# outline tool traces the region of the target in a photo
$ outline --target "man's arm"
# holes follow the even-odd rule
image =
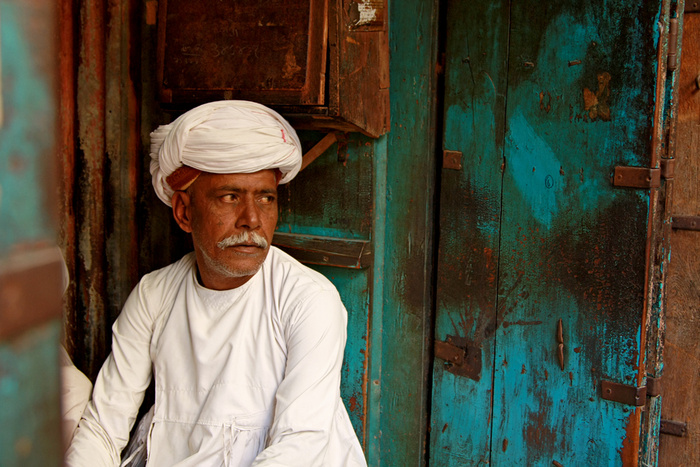
[[[145,301],[143,280],[131,293],[120,315],[113,326],[112,352],[103,365],[95,383],[92,400],[88,403],[73,440],[66,454],[66,465],[70,467],[77,466],[117,466],[120,462],[120,453],[127,442],[130,430],[151,379],[150,345],[153,326],[153,321]]]
[[[293,312],[284,331],[287,350],[287,359],[285,376],[277,391],[274,420],[269,435],[269,445],[255,460],[253,467],[274,466],[311,466],[328,465],[324,460],[334,417],[340,401],[339,394],[341,370],[346,337],[347,313],[335,291],[324,291],[311,298]]]

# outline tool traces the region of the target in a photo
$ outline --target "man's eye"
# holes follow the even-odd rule
[[[221,195],[221,200],[225,202],[229,203],[237,201],[238,197],[236,194],[226,194],[222,196]]]
[[[275,201],[275,197],[272,195],[265,195],[260,198],[260,202],[263,204],[270,204],[274,202]]]

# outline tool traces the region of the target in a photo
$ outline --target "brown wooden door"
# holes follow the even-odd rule
[[[663,387],[661,413],[662,419],[687,424],[685,436],[681,437],[662,433],[660,438],[659,466],[700,465],[700,261],[700,231],[677,227],[689,226],[686,218],[696,216],[696,229],[700,229],[700,159],[700,86],[696,83],[700,72],[700,11],[687,11],[684,18],[682,48],[682,61],[679,88],[679,104],[675,177],[673,188],[673,229],[671,233],[671,258],[668,270],[667,284],[666,335],[664,349]]]

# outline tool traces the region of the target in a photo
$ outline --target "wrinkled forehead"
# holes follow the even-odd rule
[[[282,173],[277,169],[265,169],[251,173],[218,173],[200,172],[199,176],[190,185],[191,189],[196,191],[205,190],[225,190],[248,191],[268,191],[272,190],[276,191]]]

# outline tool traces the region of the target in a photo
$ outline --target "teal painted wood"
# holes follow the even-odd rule
[[[381,424],[382,420],[381,405],[382,389],[381,385],[383,354],[383,332],[385,280],[384,279],[386,226],[385,222],[387,210],[387,197],[381,194],[387,193],[387,171],[388,167],[387,148],[387,136],[382,136],[375,143],[375,162],[373,166],[374,182],[374,191],[377,195],[373,197],[373,206],[374,216],[372,233],[374,258],[371,274],[372,281],[371,306],[371,313],[369,323],[368,355],[367,422],[366,455],[369,465],[379,465],[381,458]]]
[[[657,252],[654,262],[651,266],[649,286],[650,292],[650,311],[647,324],[646,369],[646,376],[662,380],[663,373],[663,353],[665,334],[666,273],[671,254],[671,229],[673,206],[673,179],[664,181],[659,191],[660,200],[652,211],[654,227],[652,241],[653,249]],[[663,107],[663,121],[659,122],[661,131],[656,134],[655,143],[660,157],[666,159],[675,159],[676,137],[676,123],[678,108],[679,83],[682,53],[684,8],[685,1],[665,2],[663,14],[664,30],[669,30],[670,19],[675,18],[678,22],[678,34],[675,45],[677,50],[677,65],[675,70],[666,67],[666,63],[662,61],[659,73],[666,73]],[[640,438],[640,466],[657,466],[659,457],[660,429],[663,395],[648,398],[642,418],[642,426]],[[664,56],[668,55],[668,51],[672,46],[671,37],[665,35],[661,37]]]
[[[280,215],[277,230],[283,232],[317,235],[336,238],[359,239],[370,239],[373,218],[373,174],[374,144],[373,140],[359,134],[350,134],[345,143],[335,144],[297,176],[289,185],[281,186],[279,191]],[[371,272],[369,268],[360,270],[310,265],[331,280],[337,288],[348,312],[348,331],[341,385],[341,393],[358,438],[366,446],[367,428],[367,377],[369,355],[368,340],[370,312]],[[323,136],[315,132],[299,132],[302,143],[307,150]]]
[[[437,1],[409,0],[390,4],[390,63],[391,129],[387,136],[386,204],[385,235],[373,240],[384,244],[383,269],[375,272],[383,275],[382,327],[372,332],[382,334],[379,410],[379,426],[375,426],[370,436],[379,438],[371,451],[370,465],[403,466],[421,465],[424,461],[426,441],[429,364],[427,360],[431,325],[432,237],[435,167],[434,144],[434,98],[436,51]]]
[[[600,380],[638,385],[644,363],[642,346],[649,191],[612,187],[611,175],[615,165],[649,166],[656,79],[656,46],[660,1],[635,5],[622,1],[570,1],[557,4],[525,1],[513,3],[508,76],[506,154],[504,181],[496,361],[494,380],[494,409],[491,462],[495,465],[551,465],[554,460],[564,465],[634,465],[637,461],[640,410],[600,398]],[[557,320],[563,319],[564,369],[557,360]]]
[[[641,410],[600,398],[601,379],[639,386],[645,376],[644,318],[650,193],[646,190],[613,187],[611,178],[615,165],[650,167],[654,136],[653,120],[657,73],[658,20],[664,17],[661,1],[632,5],[622,1],[583,0],[553,3],[525,0],[503,5],[489,1],[467,6],[448,3],[444,149],[465,152],[461,172],[442,171],[436,338],[444,341],[449,335],[467,345],[467,358],[477,352],[482,365],[480,377],[455,377],[436,359],[431,427],[431,465],[553,465],[637,465]],[[506,100],[505,135],[499,127],[499,113],[498,96]],[[498,299],[489,299],[493,293],[491,259],[497,263]],[[562,319],[563,361],[559,362],[557,328]],[[497,71],[507,62],[507,91]],[[485,71],[492,80],[492,98],[483,82]],[[474,143],[483,151],[483,158],[472,158]],[[494,166],[505,162],[501,188],[499,171]],[[500,228],[500,243],[492,234]]]
[[[366,421],[367,367],[369,355],[368,346],[369,294],[369,269],[360,271],[335,267],[311,266],[323,274],[334,283],[348,312],[347,341],[342,372],[341,387],[341,394],[359,440],[363,442],[366,435]]]
[[[280,189],[280,215],[277,230],[283,232],[301,233],[342,238],[369,239],[372,225],[372,167],[374,155],[373,140],[360,134],[349,134],[344,144],[336,143],[298,175],[288,186],[282,185]],[[309,149],[322,138],[323,134],[312,132],[298,132],[305,150]]]
[[[501,193],[509,21],[509,1],[486,2],[448,2],[447,14],[443,149],[462,152],[462,170],[442,169],[441,184],[435,338],[446,342],[448,338],[466,347],[468,360],[474,362],[468,375],[453,374],[444,360],[436,359],[434,363],[431,426],[430,464],[438,466],[480,465],[490,463],[493,361],[494,357]]]
[[[57,319],[45,325],[34,329],[9,341],[0,341],[0,427],[0,464],[4,467],[61,466],[63,449],[61,443],[59,401],[60,390],[57,353],[61,326]]]

